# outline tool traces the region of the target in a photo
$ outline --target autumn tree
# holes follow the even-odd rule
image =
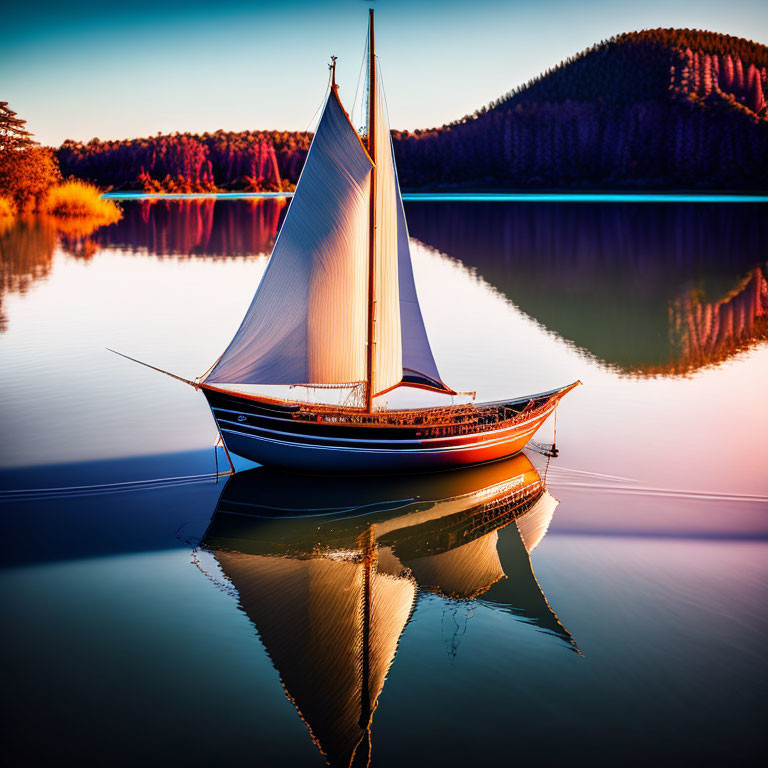
[[[57,160],[52,150],[40,146],[32,138],[32,134],[24,128],[26,122],[18,117],[16,112],[10,109],[7,102],[0,100],[0,195],[9,198],[20,211],[35,207],[53,185],[61,179]]]

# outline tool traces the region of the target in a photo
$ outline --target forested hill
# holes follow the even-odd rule
[[[764,103],[758,94],[760,76],[765,77],[765,69],[768,65],[768,47],[745,39],[711,32],[683,29],[656,29],[624,34],[595,45],[519,88],[498,99],[490,108],[518,103],[607,100],[616,103],[630,103],[652,99],[664,99],[670,92],[670,86],[679,89],[679,93],[693,93],[702,98],[719,89],[724,95],[731,94],[741,103],[746,104],[750,93],[761,101],[749,105],[753,112],[759,112]]]
[[[671,188],[765,189],[768,185],[768,47],[744,39],[694,30],[658,29],[620,35],[590,48],[470,116],[440,128],[393,133],[401,185],[406,188]],[[288,189],[297,181],[312,134],[268,131],[218,132],[203,135],[179,134],[124,141],[65,142],[57,152],[63,173],[89,179],[103,186],[127,189],[197,191],[219,188],[261,190]]]
[[[768,168],[768,122],[765,103],[768,92],[768,47],[744,39],[693,30],[659,29],[621,35],[596,45],[468,117],[435,130],[395,133],[400,182],[409,187],[464,185],[496,187],[683,187],[724,188],[765,187]]]

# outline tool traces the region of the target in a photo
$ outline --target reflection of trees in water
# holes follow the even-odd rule
[[[625,373],[640,375],[684,372],[725,359],[738,350],[766,338],[765,303],[755,299],[755,268],[765,260],[764,245],[768,238],[768,222],[764,206],[749,204],[717,205],[646,204],[450,203],[410,203],[407,207],[410,235],[473,268],[521,309],[551,331],[572,342],[611,367]],[[710,327],[707,319],[713,312],[723,320]],[[701,344],[704,327],[713,335],[707,344]],[[735,323],[729,322],[727,313],[734,312]],[[745,299],[735,298],[743,290]]]
[[[761,267],[755,267],[735,290],[718,301],[705,301],[699,291],[693,290],[670,303],[670,332],[673,344],[681,353],[676,370],[686,371],[726,359],[755,342],[768,340],[768,281]]]
[[[764,245],[768,240],[768,221],[763,206],[749,204],[719,205],[489,203],[408,203],[409,230],[414,237],[474,269],[538,322],[618,371],[635,375],[679,374],[721,361],[767,337],[768,331]],[[5,293],[23,291],[30,283],[48,273],[57,241],[64,252],[79,258],[91,259],[100,247],[127,249],[161,255],[226,257],[270,253],[287,206],[285,198],[241,200],[149,200],[125,203],[123,220],[102,229],[86,220],[29,219],[6,224],[0,236],[0,303]],[[0,306],[0,331],[7,325]]]
[[[49,274],[57,246],[66,253],[77,258],[91,259],[99,247],[92,235],[102,227],[102,221],[82,217],[30,216],[4,222],[0,234],[0,332],[6,331],[7,321],[1,304],[6,293],[24,293],[32,282],[45,277]]]
[[[59,245],[64,252],[79,259],[89,260],[99,251],[99,245],[94,235],[97,231],[106,229],[103,223],[100,219],[90,219],[86,217],[75,217],[71,218],[49,217],[48,224],[57,232]]]
[[[0,235],[0,332],[7,330],[7,320],[3,306],[4,296],[9,293],[24,293],[31,283],[48,275],[50,271],[57,240],[56,231],[46,220],[29,218],[17,220],[11,223]]]
[[[287,200],[284,198],[255,198],[236,200],[197,199],[193,200],[167,200],[151,199],[125,204],[123,219],[114,226],[99,232],[98,239],[101,246],[147,252],[155,255],[224,257],[271,253]]]

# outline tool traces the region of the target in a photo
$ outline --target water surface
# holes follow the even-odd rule
[[[203,373],[228,343],[263,272],[288,200],[125,201],[123,221],[92,233],[57,233],[43,222],[21,222],[0,234],[0,508],[5,544],[2,564],[7,749],[20,766],[75,759],[81,764],[264,765],[464,765],[519,760],[545,764],[750,762],[763,744],[768,514],[765,384],[768,372],[768,219],[762,204],[475,202],[406,202],[417,285],[435,356],[445,382],[486,399],[543,391],[579,378],[585,383],[562,403],[555,427],[560,457],[550,460],[535,452],[487,467],[427,477],[348,479],[294,477],[256,467],[228,482],[215,428],[201,393],[106,352],[108,346],[190,378]],[[536,439],[552,443],[554,424],[548,423]]]

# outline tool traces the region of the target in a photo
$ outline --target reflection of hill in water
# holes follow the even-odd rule
[[[613,367],[631,374],[681,373],[724,359],[743,348],[768,337],[768,292],[765,245],[768,240],[768,219],[765,206],[746,204],[722,205],[487,203],[408,203],[407,214],[411,236],[473,268],[525,312],[546,327]]]
[[[260,468],[231,478],[203,543],[237,591],[240,606],[254,624],[283,681],[287,694],[310,729],[313,739],[331,765],[367,765],[370,757],[370,725],[377,703],[419,589],[462,601],[476,597],[574,646],[570,636],[550,608],[534,576],[528,555],[545,534],[557,505],[526,456],[521,455],[498,464],[425,477],[385,478],[298,478]],[[303,511],[311,516],[287,517]]]
[[[768,337],[768,263],[765,256],[768,228],[765,206],[746,204],[719,205],[490,203],[407,203],[410,235],[471,267],[540,324],[621,372],[640,375],[684,373],[725,359]],[[80,222],[17,221],[0,232],[0,332],[5,326],[1,300],[7,292],[23,292],[31,282],[48,274],[57,242],[72,256],[91,258],[101,246],[175,257],[225,257],[270,253],[287,206],[286,199],[194,200],[136,200],[125,203],[122,221],[94,230]]]
[[[130,202],[124,205],[124,218],[114,226],[99,232],[98,241],[104,247],[141,251],[163,256],[240,256],[270,253],[287,203],[285,198],[218,200],[211,199],[175,200],[152,199]]]

